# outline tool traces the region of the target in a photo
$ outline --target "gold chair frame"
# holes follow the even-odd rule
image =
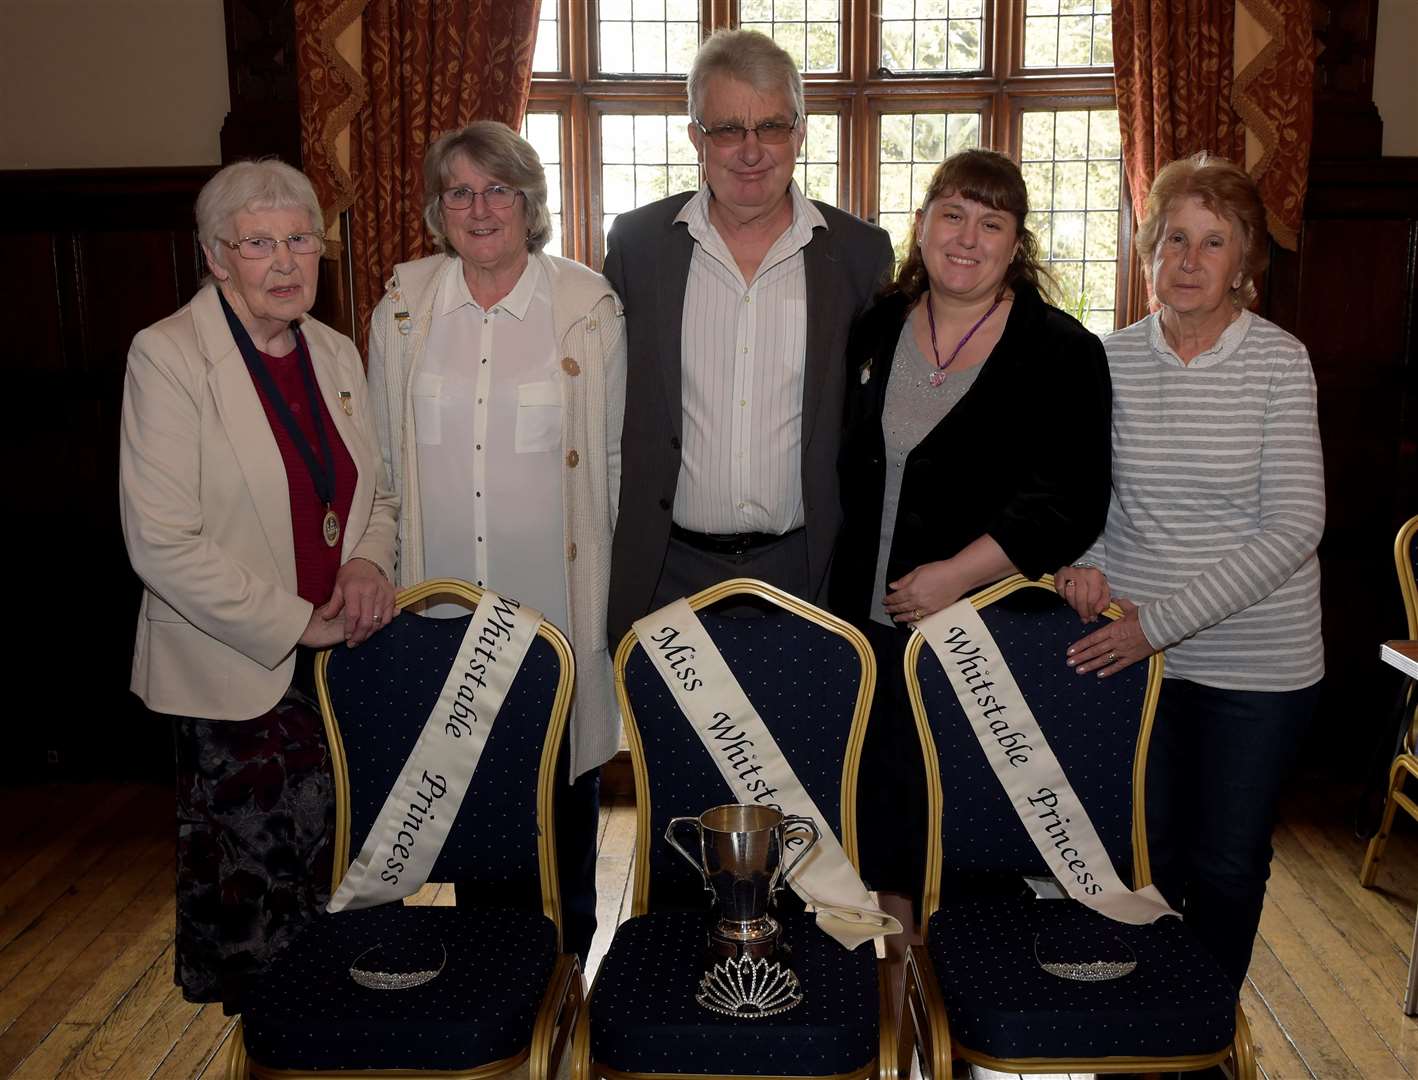
[[[528,1080],[550,1080],[555,1077],[585,1004],[585,984],[575,955],[559,954],[537,1014],[528,1046],[515,1055],[467,1070],[286,1070],[263,1067],[248,1056],[239,1019],[230,1037],[226,1080],[315,1080],[335,1075],[363,1080],[482,1080],[512,1072],[530,1060]],[[565,732],[574,683],[575,663],[571,647],[560,630],[544,620],[535,635],[551,646],[559,661],[559,675],[540,761],[537,797],[538,859],[543,914],[555,924],[560,951],[562,927],[555,843],[554,792],[557,752]],[[336,802],[332,892],[337,889],[351,858],[348,763],[326,680],[329,650],[318,653],[315,668],[318,696],[330,750]],[[473,610],[484,590],[468,582],[452,579],[430,579],[399,592],[395,602],[400,609],[415,608],[433,597],[454,597]]]
[[[938,979],[926,943],[908,948],[903,1028],[908,1022],[915,1035],[922,1076],[929,1080],[950,1080],[955,1058],[998,1071],[1020,1073],[1137,1073],[1198,1070],[1230,1060],[1235,1080],[1256,1080],[1256,1066],[1249,1026],[1239,1002],[1236,1009],[1236,1028],[1232,1043],[1216,1053],[1158,1058],[1023,1058],[1001,1059],[979,1052],[953,1038]],[[940,768],[916,671],[925,638],[915,633],[907,646],[904,664],[912,707],[926,765],[929,825],[926,874],[921,923],[924,940],[931,917],[940,907],[942,846],[941,823],[943,796]],[[1160,652],[1149,659],[1147,683],[1133,769],[1132,845],[1135,889],[1151,883],[1146,833],[1144,788],[1147,750],[1162,679],[1163,661]],[[1055,595],[1051,574],[1037,582],[1015,575],[970,597],[977,611],[1021,589],[1042,588]],[[1123,611],[1114,604],[1103,613],[1110,619],[1122,618]]]
[[[859,867],[856,825],[856,791],[861,752],[876,678],[875,657],[863,634],[849,624],[765,582],[745,577],[723,581],[688,598],[694,611],[731,597],[758,597],[847,639],[856,651],[863,668],[841,779],[841,846],[855,869]],[[632,761],[636,799],[636,827],[631,917],[647,914],[650,888],[649,866],[651,807],[648,771],[643,744],[625,686],[625,666],[638,639],[633,628],[620,642],[615,655],[615,685]],[[898,1021],[887,964],[878,958],[879,1038],[877,1058],[857,1071],[829,1076],[799,1077],[782,1076],[746,1078],[754,1080],[892,1080],[898,1077],[903,1050],[908,1046],[908,1035]],[[573,1047],[573,1080],[688,1080],[702,1074],[624,1072],[592,1061],[590,1049],[590,1012],[596,991],[594,981],[577,1022]]]

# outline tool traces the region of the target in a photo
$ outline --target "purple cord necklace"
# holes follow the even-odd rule
[[[939,387],[944,381],[946,371],[953,363],[966,344],[1002,303],[1003,297],[997,298],[995,302],[958,342],[948,359],[941,361],[937,341],[937,335],[930,292],[928,287],[926,293],[926,302],[930,339],[937,370],[931,373],[929,380],[931,387]]]

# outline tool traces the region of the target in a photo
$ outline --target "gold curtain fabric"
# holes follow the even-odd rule
[[[1314,69],[1309,0],[1113,0],[1113,27],[1117,100],[1121,127],[1124,169],[1136,213],[1140,218],[1152,180],[1162,165],[1204,149],[1244,165],[1260,186],[1274,239],[1293,250],[1301,218],[1307,176],[1313,112],[1312,89]],[[1141,315],[1140,287],[1131,298],[1130,315]]]
[[[433,246],[422,220],[422,165],[426,147],[441,134],[477,119],[497,120],[519,128],[530,88],[532,58],[540,0],[364,0],[361,72],[367,87],[367,103],[354,119],[350,142],[350,167],[354,196],[350,223],[355,295],[354,328],[362,350],[370,315],[395,264],[432,253]]]
[[[295,15],[303,168],[312,183],[324,213],[326,233],[333,235],[338,216],[354,202],[354,184],[337,143],[366,99],[366,82],[338,50],[338,39],[361,15],[368,0],[296,0]]]

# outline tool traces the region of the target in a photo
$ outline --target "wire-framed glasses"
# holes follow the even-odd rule
[[[696,120],[695,125],[714,145],[722,147],[738,146],[745,142],[749,132],[753,132],[761,144],[778,145],[788,142],[800,119],[796,113],[791,120],[771,119],[751,127],[730,123],[708,126]]]
[[[520,190],[503,185],[494,184],[479,192],[465,185],[442,190],[440,198],[443,205],[446,209],[461,210],[470,208],[478,196],[482,197],[487,208],[492,209],[506,209],[511,207],[519,196],[523,194]]]
[[[233,241],[218,237],[218,242],[235,251],[244,259],[255,261],[271,259],[280,245],[285,244],[292,255],[305,255],[322,251],[325,239],[319,234],[313,232],[293,233],[283,238],[264,236],[246,236]]]

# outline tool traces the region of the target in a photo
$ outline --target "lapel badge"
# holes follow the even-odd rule
[[[394,316],[400,333],[406,335],[410,333],[412,328],[410,313],[407,311],[395,311]]]
[[[346,416],[353,416],[353,405],[351,392],[347,390],[340,390],[338,393],[339,402]]]

